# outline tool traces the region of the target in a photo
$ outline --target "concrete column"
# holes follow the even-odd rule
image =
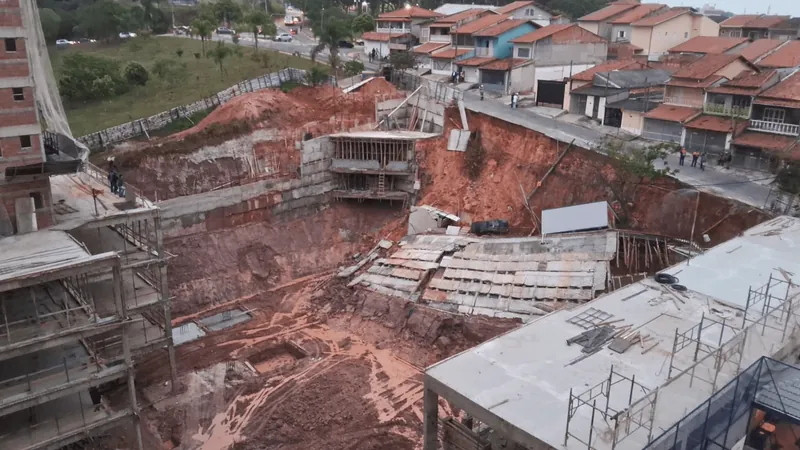
[[[425,389],[423,403],[424,401],[424,450],[438,450],[438,421],[439,417],[438,410],[438,394],[429,389]]]
[[[171,315],[171,302],[169,294],[169,290],[165,258],[165,254],[163,246],[163,234],[161,224],[160,211],[154,219],[154,228],[156,235],[156,243],[160,261],[161,260],[159,269],[160,273],[160,299],[163,305],[165,321],[165,333],[167,340],[167,346],[169,361],[171,372],[171,384],[172,392],[175,393],[177,389],[177,371],[175,357],[175,352],[172,334]]]
[[[17,226],[17,234],[23,234],[37,231],[38,227],[35,209],[34,199],[31,197],[21,197],[15,199],[15,210]]]
[[[122,326],[122,338],[123,354],[127,370],[127,384],[129,396],[130,406],[134,413],[134,426],[137,440],[138,450],[143,450],[143,444],[140,423],[139,410],[136,397],[135,386],[134,371],[128,334],[128,327],[127,324]]]

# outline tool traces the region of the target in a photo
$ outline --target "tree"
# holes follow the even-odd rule
[[[350,60],[345,63],[344,68],[346,75],[351,76],[359,75],[363,72],[365,68],[364,64],[360,61],[354,60]]]
[[[353,19],[351,24],[351,28],[354,34],[361,34],[368,31],[373,31],[375,28],[375,24],[374,20],[372,16],[368,14],[361,14]]]
[[[331,11],[325,10],[324,20],[320,15],[320,26],[314,26],[314,32],[318,39],[318,43],[312,50],[310,55],[313,62],[317,56],[327,48],[331,55],[338,55],[338,42],[352,36],[352,32],[348,18],[340,8],[332,8]]]
[[[151,71],[160,79],[165,82],[170,86],[176,86],[181,81],[186,70],[186,63],[179,63],[172,59],[158,59],[155,63]]]
[[[232,0],[220,0],[213,4],[214,15],[218,22],[219,23],[226,23],[237,22],[241,20],[243,14],[240,5]]]
[[[776,181],[780,189],[792,194],[800,194],[800,166],[793,163],[789,163],[779,170],[776,176]]]
[[[305,81],[312,86],[316,86],[324,84],[328,79],[328,73],[327,69],[321,66],[316,65],[309,69],[306,74]]]
[[[145,67],[140,64],[136,62],[131,62],[126,66],[125,71],[125,77],[129,84],[136,85],[145,86],[149,78],[149,75]]]
[[[146,27],[145,11],[142,7],[134,6],[133,7],[126,9],[120,19],[120,31],[138,31]]]
[[[119,63],[113,59],[77,52],[64,57],[61,70],[62,74],[59,80],[59,89],[61,93],[67,100],[76,101],[90,101],[110,97],[124,92],[127,88],[127,83],[121,76]]]
[[[639,145],[625,146],[621,141],[609,141],[604,144],[607,151],[612,171],[599,170],[597,180],[613,194],[621,209],[620,220],[624,222],[629,221],[632,217],[630,207],[634,202],[637,189],[643,185],[652,184],[658,179],[675,174],[678,170],[673,170],[666,166],[666,158],[669,152],[677,150],[675,144],[655,144],[643,146]]]
[[[212,23],[202,19],[198,18],[192,22],[191,27],[194,33],[201,38],[201,47],[203,55],[207,54],[206,53],[205,46],[205,40],[210,39],[214,28]]]
[[[126,13],[125,8],[112,0],[99,0],[87,6],[81,7],[78,11],[78,23],[76,30],[78,33],[91,38],[108,40],[113,37],[117,36],[119,32],[128,30],[122,30],[123,20]]]
[[[389,58],[391,64],[395,69],[403,71],[414,68],[416,64],[416,59],[412,53],[407,51],[402,52],[398,52],[390,53]]]
[[[221,79],[224,80],[224,76],[227,72],[224,66],[224,62],[227,57],[234,52],[228,47],[224,46],[222,42],[218,42],[218,45],[213,49],[208,52],[208,57],[212,58],[215,63],[219,67],[221,75]]]
[[[61,18],[53,9],[47,8],[41,8],[39,12],[42,29],[46,41],[53,41],[57,39],[61,22]]]
[[[338,53],[329,53],[328,63],[332,69],[333,72],[336,73],[341,64],[341,59]]]
[[[255,10],[249,13],[244,19],[245,23],[249,26],[254,36],[255,42],[255,51],[257,51],[258,45],[258,38],[259,30],[266,34],[265,28],[270,24],[274,30],[276,27],[264,11]],[[274,31],[273,32],[269,34],[274,34]]]

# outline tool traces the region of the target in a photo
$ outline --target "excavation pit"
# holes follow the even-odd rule
[[[205,328],[210,331],[217,331],[229,328],[248,321],[252,319],[252,314],[239,308],[234,308],[199,320],[199,323]]]
[[[249,357],[249,361],[259,373],[263,374],[272,373],[286,369],[290,369],[300,360],[308,356],[307,352],[302,348],[293,342],[289,341],[283,341],[270,346]]]

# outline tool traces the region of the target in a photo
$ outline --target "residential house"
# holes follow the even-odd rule
[[[742,37],[752,39],[781,38],[788,39],[786,27],[792,23],[790,16],[764,15],[736,15],[720,23],[720,36],[735,37]],[[797,37],[797,27],[794,30],[794,37]],[[774,29],[774,36],[771,31]]]
[[[715,54],[709,54],[675,72],[666,84],[664,103],[645,115],[643,131],[642,135],[651,140],[680,143],[684,143],[684,125],[702,113],[702,109],[705,102],[705,90],[709,88],[720,84],[735,77],[745,70],[759,71],[756,67],[739,55]]]
[[[503,59],[496,59],[488,63],[479,66],[480,76],[480,82],[487,91],[498,92],[506,95],[516,92],[527,92],[533,90],[533,72],[535,68],[533,61],[515,58],[507,58]]]
[[[392,50],[399,51],[406,50],[420,38],[422,25],[439,16],[437,12],[414,6],[402,8],[379,15],[376,21],[376,27],[375,31],[364,33],[363,37],[365,50],[368,54],[375,50],[380,57],[387,57]]]
[[[618,126],[616,119],[606,121],[606,125],[619,127],[621,130],[634,135],[641,136],[643,130],[645,114],[660,106],[663,99],[663,89],[650,91],[633,95],[626,99],[613,102],[606,104],[606,110],[619,110],[613,113],[612,118],[619,117],[618,122]]]
[[[698,36],[717,36],[719,32],[719,24],[691,8],[679,7],[659,10],[655,13],[643,19],[636,21],[631,24],[632,29],[630,43],[634,46],[642,49],[641,53],[647,55],[652,59],[657,56],[667,53],[669,49]]]
[[[765,56],[756,61],[756,65],[762,68],[791,68],[800,67],[800,41],[796,40],[789,41],[777,48]]]
[[[775,85],[779,78],[777,71],[757,71],[745,70],[730,80],[706,89],[705,102],[703,108],[703,113],[685,124],[684,147],[690,152],[699,152],[708,155],[709,159],[717,159],[726,152],[731,151],[731,142],[747,128],[747,121],[750,117],[753,98],[765,89]]]
[[[800,72],[796,71],[773,86],[758,94],[753,101],[749,124],[746,131],[734,138],[732,151],[734,165],[747,168],[775,171],[780,168],[782,162],[800,162],[800,146],[798,142],[800,135]]]
[[[449,43],[430,41],[413,48],[412,53],[414,56],[418,67],[428,68],[432,68],[432,59],[431,57],[434,52],[445,49],[445,47],[449,47]]]
[[[449,44],[451,43],[451,37],[450,32],[451,28],[460,26],[488,15],[497,15],[497,13],[491,10],[478,8],[470,8],[448,16],[437,18],[422,26],[421,31],[421,42],[443,42]]]
[[[474,33],[473,36],[475,51],[475,56],[482,57],[507,58],[512,57],[514,50],[513,40],[536,30],[536,25],[529,21],[520,19],[509,19],[497,23]]]
[[[452,15],[471,9],[494,10],[495,7],[491,5],[473,4],[464,4],[446,3],[434,9],[434,12],[441,14],[443,16],[448,16]]]
[[[506,5],[496,9],[497,13],[511,15],[512,18],[522,20],[530,21],[536,23],[539,27],[544,27],[551,24],[553,14],[543,6],[533,1],[515,1]]]
[[[595,73],[612,71],[617,70],[640,70],[646,68],[646,64],[642,62],[631,60],[618,60],[610,61],[581,70],[576,70],[565,77],[563,99],[563,109],[574,113],[578,113],[578,107],[571,104],[570,94],[573,90],[584,86],[589,85],[593,82]]]
[[[669,49],[668,52],[670,55],[681,54],[693,54],[697,55],[731,53],[736,53],[736,49],[742,49],[748,46],[749,42],[746,38],[740,38],[713,36],[697,36]]]
[[[610,41],[612,37],[612,26],[611,21],[636,8],[642,6],[637,3],[617,2],[612,2],[607,6],[577,19],[578,25],[583,28]]]
[[[454,64],[457,60],[466,59],[475,56],[475,40],[473,34],[498,24],[505,21],[513,20],[509,15],[491,14],[470,21],[457,26],[453,26],[450,31],[450,45],[442,49],[434,51],[430,54],[432,73],[442,75],[450,75],[455,67]]]
[[[794,17],[786,19],[780,23],[772,26],[769,30],[769,39],[786,40],[791,40],[800,39],[800,17]]]
[[[565,99],[565,89],[566,81],[571,75],[585,70],[599,63],[605,61],[608,43],[605,39],[575,24],[554,24],[512,39],[514,58],[532,61],[535,65],[533,87],[537,100],[552,105],[563,106]]]
[[[619,128],[622,126],[623,108],[619,106],[611,108],[606,105],[629,99],[643,99],[648,102],[656,103],[662,101],[664,90],[664,85],[670,77],[671,71],[651,69],[648,70],[612,71],[595,73],[591,83],[571,91],[570,95],[572,108],[570,112],[583,115],[596,120],[601,124]]]
[[[761,39],[753,41],[749,41],[744,47],[738,48],[730,52],[731,53],[739,54],[747,59],[747,60],[756,64],[782,46],[788,44],[787,41],[775,39]]]
[[[618,17],[610,21],[611,27],[611,32],[609,40],[611,42],[630,43],[632,35],[632,23],[636,22],[650,16],[658,14],[668,9],[667,5],[654,3],[652,4],[645,4],[639,5],[632,9],[627,11]]]
[[[435,51],[430,54],[431,68],[431,72],[436,75],[445,75],[449,76],[453,73],[454,63],[457,60],[466,58],[474,54],[474,49],[467,47],[456,48],[447,46],[439,50]]]

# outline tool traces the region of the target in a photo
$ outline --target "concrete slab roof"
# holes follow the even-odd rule
[[[329,135],[330,138],[370,139],[383,139],[408,140],[425,139],[439,136],[438,134],[413,131],[393,130],[395,131],[361,131],[337,133]]]
[[[783,279],[785,273],[800,274],[800,260],[794,257],[800,249],[800,219],[782,216],[752,228],[738,237],[665,271],[676,276],[688,290],[680,294],[651,278],[632,284],[571,310],[559,310],[430,367],[425,372],[425,384],[457,407],[467,410],[489,426],[501,426],[505,435],[524,445],[545,444],[558,449],[585,449],[587,445],[571,438],[564,442],[568,408],[572,407],[570,433],[583,432],[588,440],[592,406],[569,405],[569,398],[608,380],[611,369],[628,377],[634,376],[638,387],[629,391],[627,386],[613,388],[625,391],[609,398],[611,408],[620,412],[648,396],[649,392],[670,386],[669,394],[659,393],[653,438],[703,401],[709,394],[707,385],[696,380],[694,387],[676,383],[665,366],[687,368],[695,364],[694,351],[672,352],[676,333],[690,330],[704,320],[714,319],[718,325],[706,329],[702,340],[715,348],[731,341],[742,332],[742,314],[750,287],[758,288],[768,283],[770,275],[775,279]],[[623,319],[613,326],[628,325],[653,339],[643,346],[656,345],[646,353],[636,341],[633,349],[619,353],[605,347],[577,363],[573,361],[583,354],[579,345],[567,345],[567,340],[600,323],[596,318],[587,327],[574,324],[575,317],[587,317],[600,311],[604,321]],[[768,332],[756,338],[760,345],[742,346],[743,362],[778,350],[782,332]],[[597,417],[591,447],[598,450],[612,449],[613,419],[606,422]],[[633,449],[646,446],[648,433],[633,430],[617,448]],[[786,283],[782,289],[769,290],[776,297],[795,302],[797,286]],[[725,365],[719,380],[729,380],[733,375],[731,366]],[[605,397],[600,396],[597,403],[605,406]],[[718,326],[725,320],[730,321],[728,326]]]
[[[604,201],[544,210],[542,212],[542,234],[547,235],[559,233],[582,231],[594,229],[608,228],[609,224],[609,220],[608,203]]]

